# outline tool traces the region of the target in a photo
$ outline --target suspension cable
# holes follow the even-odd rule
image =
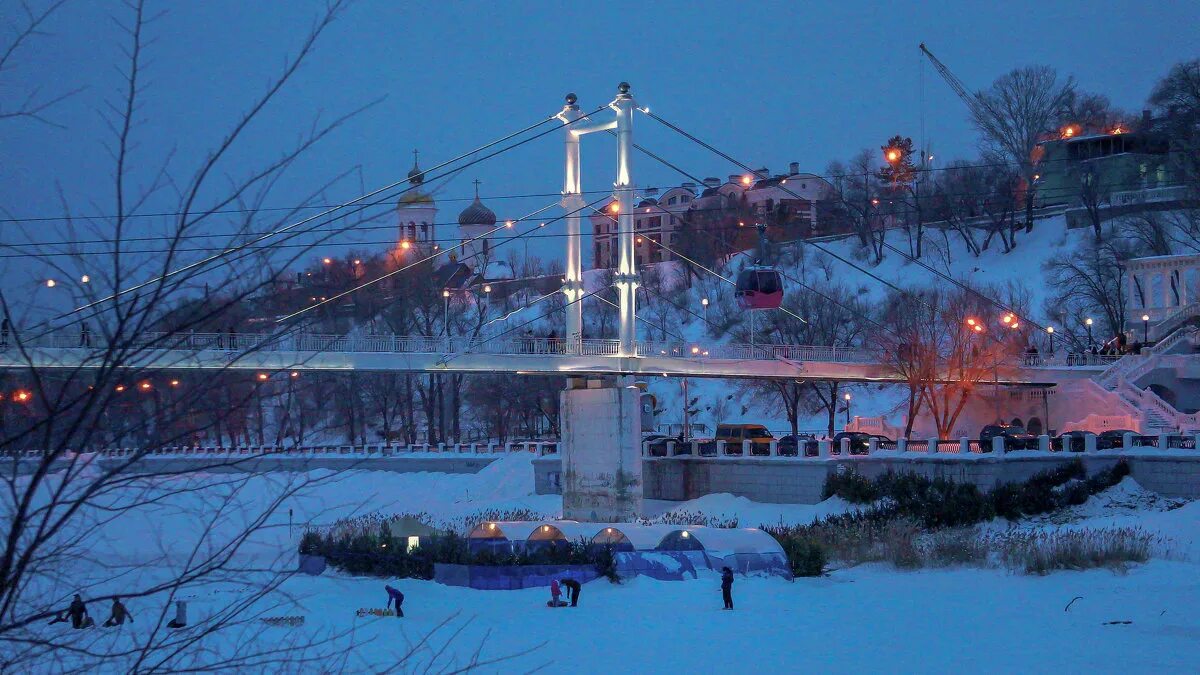
[[[935,270],[921,261],[906,254],[897,248],[887,243],[885,238],[883,245],[908,260],[914,262],[944,279],[1002,309],[1036,327],[1044,330],[1043,326],[1021,315],[1004,304]],[[725,159],[757,176],[760,173],[724,152],[691,134],[647,109],[638,109],[646,115]],[[815,247],[896,290],[896,287],[857,265],[838,256],[819,244],[799,239],[802,243]],[[781,184],[778,188],[797,198],[801,198],[798,194]]]

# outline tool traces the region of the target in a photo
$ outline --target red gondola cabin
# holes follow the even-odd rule
[[[752,267],[744,270],[738,275],[735,294],[739,306],[744,309],[760,310],[765,309],[775,309],[781,306],[783,295],[783,287],[781,275],[774,268]]]

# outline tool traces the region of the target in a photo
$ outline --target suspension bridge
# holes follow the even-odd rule
[[[262,373],[313,371],[386,371],[424,373],[505,373],[570,376],[561,404],[565,517],[617,522],[640,514],[641,429],[639,396],[632,380],[659,377],[753,378],[786,380],[903,381],[904,377],[875,350],[818,345],[659,342],[639,340],[637,302],[640,281],[635,245],[633,152],[638,150],[684,174],[678,167],[633,142],[634,113],[643,114],[758,177],[757,171],[637,104],[627,83],[620,83],[614,100],[586,114],[572,93],[561,110],[536,123],[445,162],[424,173],[450,167],[445,176],[560,129],[564,146],[564,180],[559,205],[563,214],[506,240],[513,241],[559,220],[565,225],[565,270],[560,291],[566,302],[535,321],[560,311],[565,317],[561,339],[532,338],[515,333],[532,320],[484,337],[439,336],[335,335],[306,333],[306,313],[411,269],[512,226],[512,220],[362,283],[277,319],[277,330],[261,334],[145,333],[108,342],[101,333],[80,332],[85,318],[98,317],[125,297],[178,275],[246,255],[249,248],[281,242],[332,219],[355,213],[396,195],[381,196],[403,183],[399,181],[311,216],[72,310],[39,331],[4,336],[0,349],[0,368],[188,370],[244,370]],[[616,294],[617,338],[597,339],[584,336],[583,304],[597,294],[584,289],[581,220],[597,210],[583,198],[580,156],[581,138],[601,131],[616,137],[616,166],[612,193],[617,253],[613,281]],[[1067,379],[1093,377],[1108,364],[1017,358],[1011,362],[988,364],[990,383],[1013,385],[1052,385]],[[979,293],[889,245],[894,252],[968,292]],[[854,262],[830,253],[843,263],[894,289],[900,290]],[[698,268],[743,292],[740,284],[702,265]],[[806,319],[776,301],[772,307],[804,323]],[[1012,315],[1018,313],[994,299],[979,297]],[[596,383],[584,379],[594,375],[619,376]],[[953,381],[955,372],[948,369],[935,377]],[[821,243],[803,240],[799,243],[829,252]],[[525,138],[499,149],[495,148],[525,134]],[[782,284],[780,273],[771,270],[770,277]],[[1039,328],[1035,322],[1019,316],[1028,327]],[[527,135],[547,123],[551,128]],[[751,318],[760,305],[750,304]],[[783,297],[776,285],[770,293]]]

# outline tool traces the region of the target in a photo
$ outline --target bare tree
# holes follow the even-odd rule
[[[951,290],[931,289],[908,291],[890,298],[884,313],[884,324],[889,330],[878,335],[880,351],[885,361],[908,385],[906,436],[911,434],[913,424],[922,409],[928,412],[935,425],[939,438],[949,438],[965,405],[978,393],[979,384],[999,378],[999,373],[1010,371],[1025,342],[1019,318],[1010,314],[1007,321],[992,321],[997,309],[988,298],[1003,297],[1000,289],[971,289],[957,287]]]
[[[1125,324],[1127,302],[1125,293],[1126,283],[1124,263],[1138,254],[1133,245],[1110,233],[1101,241],[1090,241],[1079,250],[1068,252],[1047,261],[1045,268],[1047,283],[1054,293],[1048,301],[1048,308],[1065,319],[1064,328],[1076,345],[1085,345],[1086,320],[1093,318],[1101,323],[1093,329],[1105,336],[1114,336],[1121,333]]]
[[[977,94],[982,105],[972,107],[973,121],[984,137],[985,145],[1003,155],[1017,166],[1023,183],[1026,231],[1032,231],[1034,196],[1034,177],[1039,159],[1037,155],[1038,143],[1053,129],[1065,104],[1073,94],[1075,86],[1071,77],[1062,82],[1053,68],[1046,66],[1029,66],[1013,70],[994,81],[990,88]]]
[[[1163,79],[1157,83],[1149,98],[1149,102],[1159,113],[1153,127],[1167,136],[1171,150],[1171,164],[1193,192],[1200,189],[1200,59],[1194,59],[1174,65]]]
[[[248,562],[247,546],[277,524],[281,508],[315,482],[307,478],[279,478],[268,493],[252,463],[267,454],[210,456],[182,466],[148,459],[158,449],[190,444],[213,433],[240,440],[268,426],[257,379],[229,368],[260,347],[232,330],[215,335],[194,332],[232,321],[241,305],[276,288],[278,271],[296,263],[306,249],[272,257],[240,244],[295,217],[295,210],[264,219],[259,208],[272,195],[292,163],[351,118],[357,110],[314,127],[278,155],[255,167],[229,161],[310,55],[321,36],[346,8],[337,0],[324,7],[294,53],[210,151],[189,168],[169,150],[156,157],[138,145],[142,105],[148,94],[143,69],[153,21],[139,1],[114,16],[125,33],[123,83],[105,118],[112,131],[112,204],[107,216],[77,218],[64,201],[65,237],[89,228],[105,246],[101,249],[67,245],[41,260],[64,278],[76,277],[77,265],[92,272],[92,283],[71,289],[76,310],[51,324],[35,298],[0,289],[0,310],[13,324],[3,349],[25,393],[20,415],[5,414],[3,440],[3,549],[0,553],[0,669],[7,671],[54,670],[251,670],[286,661],[295,668],[329,662],[353,640],[346,631],[283,642],[256,637],[260,617],[292,606],[279,588],[292,574],[282,560]],[[115,642],[96,632],[67,634],[44,626],[63,608],[70,593],[81,593],[95,606],[119,596],[139,605],[139,638]],[[173,201],[160,250],[152,258],[129,253],[128,240],[149,205]],[[47,367],[36,341],[51,328],[63,332],[72,326],[88,354],[82,366]],[[198,338],[211,348],[220,339],[227,365],[180,375],[157,355],[196,348]],[[219,588],[243,589],[217,598],[181,633],[166,628],[167,609],[174,600]],[[184,244],[196,235],[227,231],[218,256],[199,257]],[[40,117],[54,100],[31,97],[7,117]],[[191,526],[163,532],[153,526],[156,511],[173,513]],[[59,4],[32,19],[5,53],[6,60]],[[134,442],[129,452],[99,456],[82,451],[108,447],[115,439]],[[223,220],[226,210],[259,213],[261,217]],[[321,197],[317,189],[301,207]],[[235,471],[215,479],[208,472]]]

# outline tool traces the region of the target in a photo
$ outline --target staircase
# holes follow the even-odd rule
[[[1195,335],[1196,328],[1183,320],[1188,317],[1194,317],[1200,305],[1190,305],[1167,319],[1176,326],[1173,331],[1141,354],[1126,355],[1114,363],[1096,378],[1096,383],[1106,390],[1119,396],[1122,401],[1137,412],[1142,421],[1142,433],[1170,433],[1195,430],[1200,424],[1197,414],[1181,413],[1149,389],[1142,389],[1133,384],[1139,378],[1152,370],[1159,361],[1159,357]]]

